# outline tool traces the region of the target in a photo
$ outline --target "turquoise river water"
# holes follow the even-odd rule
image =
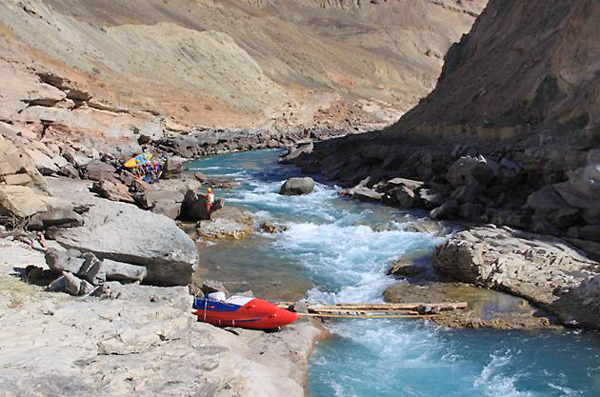
[[[426,216],[417,212],[410,213],[376,204],[355,202],[338,196],[334,185],[318,182],[314,192],[305,196],[285,197],[276,193],[287,178],[300,175],[293,166],[277,164],[278,151],[259,151],[206,157],[189,163],[187,168],[200,170],[206,174],[236,177],[242,182],[242,189],[217,191],[215,196],[226,199],[227,204],[244,207],[254,212],[257,219],[286,225],[289,230],[279,234],[258,233],[243,241],[214,245],[202,250],[202,262],[211,278],[224,281],[230,291],[253,290],[258,297],[276,300],[291,300],[307,295],[312,302],[381,302],[382,292],[395,281],[385,275],[386,269],[400,255],[414,251],[431,250],[443,239],[404,230],[406,225]],[[310,397],[491,396],[600,396],[600,337],[595,333],[575,330],[557,331],[536,331],[452,330],[417,320],[373,319],[369,320],[340,320],[327,323],[334,336],[318,345],[310,360],[308,385]]]

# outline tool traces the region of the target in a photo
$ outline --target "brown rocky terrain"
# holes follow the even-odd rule
[[[379,201],[403,208],[420,207],[428,210],[434,219],[457,219],[473,223],[487,223],[514,228],[487,236],[482,244],[501,247],[512,238],[521,238],[518,229],[534,232],[525,238],[557,244],[552,235],[586,253],[592,260],[600,258],[600,205],[598,200],[600,181],[600,88],[597,38],[600,30],[600,4],[595,1],[566,2],[556,1],[498,1],[490,2],[469,33],[446,54],[444,67],[435,89],[394,125],[379,132],[346,137],[316,144],[294,160],[306,172],[317,172],[355,188],[348,190],[353,197]],[[557,274],[532,282],[540,291],[544,290],[555,298],[538,301],[545,306],[558,307],[550,303],[572,290],[571,297],[595,313],[590,304],[599,293],[595,287],[596,266],[583,264],[592,271],[565,285]],[[443,270],[462,280],[473,282],[473,278],[458,270],[471,261],[470,257],[456,254],[449,259]],[[502,277],[508,277],[519,286],[506,287],[507,283],[485,282],[485,286],[509,290],[522,296],[527,283],[511,270],[502,270]],[[577,320],[594,327],[598,320],[582,316]],[[460,247],[467,244],[458,236],[449,243]],[[556,260],[554,265],[567,272],[565,263]],[[518,268],[517,273],[537,272],[526,268]],[[565,289],[548,289],[553,282]]]
[[[179,131],[196,127],[283,128],[329,123],[347,127],[389,124],[432,89],[442,65],[442,57],[450,44],[469,28],[487,1],[396,1],[374,2],[342,1],[226,1],[140,0],[124,3],[84,0],[9,0],[0,5],[0,59],[6,74],[19,77],[9,84],[17,87],[3,94],[2,120],[25,122],[46,121],[79,130],[105,130],[123,126],[121,133],[133,124],[146,135],[161,129]]]

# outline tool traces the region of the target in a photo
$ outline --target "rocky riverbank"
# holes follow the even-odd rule
[[[434,260],[436,270],[459,280],[511,293],[520,296],[558,316],[564,324],[598,328],[600,316],[593,303],[600,294],[595,281],[600,272],[597,261],[600,251],[595,231],[598,227],[595,215],[598,205],[594,191],[596,182],[600,181],[596,168],[595,152],[589,141],[582,140],[581,145],[589,144],[579,155],[570,157],[576,169],[567,173],[565,181],[544,186],[551,164],[558,164],[543,157],[535,161],[524,161],[535,153],[558,153],[558,147],[548,145],[540,152],[525,150],[512,157],[496,157],[492,149],[484,155],[464,152],[469,147],[457,144],[451,152],[445,151],[438,145],[420,148],[411,146],[417,138],[392,147],[377,142],[376,133],[314,144],[312,150],[289,152],[305,172],[317,172],[351,186],[342,192],[354,199],[380,203],[403,209],[420,208],[428,211],[432,219],[460,220],[467,231],[451,238]],[[478,238],[478,251],[466,249],[470,242],[463,241],[464,236],[479,235],[480,230],[472,225],[489,224],[503,227],[485,233]],[[488,267],[482,280],[476,274],[483,261],[480,253],[497,252],[486,262]],[[503,264],[514,254],[517,261],[506,268]],[[487,278],[490,274],[497,274],[498,282]],[[512,235],[520,239],[520,244],[513,245]],[[523,278],[530,280],[524,290]],[[532,253],[539,247],[541,254]]]
[[[254,219],[242,210],[220,204],[209,221],[200,210],[196,193],[201,185],[229,186],[233,181],[186,173],[172,156],[165,176],[169,178],[151,185],[136,179],[119,165],[120,160],[109,154],[76,149],[63,142],[62,149],[50,139],[42,142],[3,123],[4,132],[0,142],[0,161],[3,183],[0,187],[0,207],[2,214],[0,261],[0,381],[5,395],[91,394],[114,395],[200,394],[223,396],[247,395],[252,396],[303,396],[308,358],[315,342],[324,335],[324,330],[313,321],[300,321],[278,333],[238,330],[229,332],[197,321],[190,313],[192,297],[188,288],[198,264],[198,245],[173,219],[201,220],[194,229],[194,237],[205,241],[226,238],[242,238],[254,229]]]
[[[479,286],[501,290],[524,298],[538,306],[558,316],[561,322],[568,325],[590,328],[600,328],[600,313],[598,306],[600,264],[590,259],[564,241],[555,238],[527,233],[506,227],[488,226],[474,227],[459,233],[437,248],[434,263],[435,269],[439,272]]]
[[[67,394],[74,396],[101,395],[112,396],[135,395],[162,395],[269,396],[303,396],[308,357],[316,340],[323,335],[323,329],[309,321],[301,321],[277,333],[242,330],[228,331],[197,322],[190,312],[191,298],[186,287],[155,287],[147,285],[104,283],[101,292],[95,297],[78,298],[49,292],[33,283],[25,283],[25,268],[29,266],[45,267],[44,254],[23,243],[4,238],[0,240],[0,381],[5,396]]]

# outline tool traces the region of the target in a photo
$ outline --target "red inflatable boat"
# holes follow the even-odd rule
[[[292,323],[298,319],[298,314],[279,307],[267,301],[251,297],[233,296],[223,300],[212,297],[210,293],[208,297],[196,297],[193,304],[194,314],[198,316],[198,321],[206,322],[218,326],[232,326],[253,329],[274,329]]]

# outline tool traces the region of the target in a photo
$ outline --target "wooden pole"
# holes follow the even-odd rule
[[[313,311],[320,313],[340,313],[338,314],[347,313],[385,313],[408,314],[413,314],[415,315],[420,314],[424,314],[420,312],[412,310],[398,309],[374,310],[361,310],[339,309],[319,309]]]
[[[300,316],[315,317],[341,318],[366,319],[380,319],[387,318],[391,319],[396,318],[424,318],[438,316],[438,314],[413,315],[377,315],[373,316],[359,315],[348,315],[328,314],[306,313],[296,313]]]
[[[370,304],[360,303],[356,304],[352,303],[346,303],[334,305],[309,305],[308,309],[313,311],[332,310],[384,310],[407,310],[418,311],[423,310],[427,311],[436,310],[450,310],[463,309],[467,308],[467,302],[456,302],[454,303],[420,303],[386,304],[387,303],[379,304]]]

